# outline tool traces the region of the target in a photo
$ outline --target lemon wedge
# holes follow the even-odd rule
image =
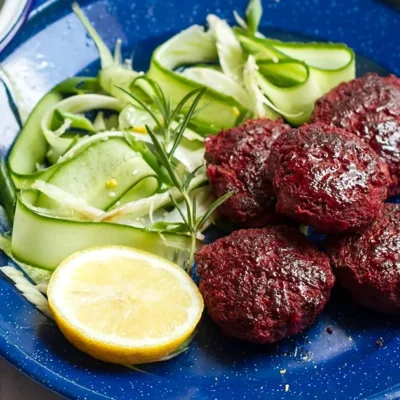
[[[130,365],[153,362],[161,359],[172,353],[184,343],[193,332],[201,317],[204,306],[202,297],[197,287],[192,280],[179,266],[149,253],[126,247],[111,246],[89,249],[72,255],[62,262],[52,276],[48,289],[48,297],[50,308],[60,329],[69,341],[79,349],[97,359],[112,363]]]

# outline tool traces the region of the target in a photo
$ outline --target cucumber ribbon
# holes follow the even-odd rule
[[[246,52],[254,57],[258,69],[253,71],[253,75],[258,87],[264,96],[270,100],[277,111],[283,115],[287,121],[294,125],[299,125],[308,121],[314,107],[315,101],[337,85],[355,78],[355,57],[353,51],[343,44],[309,42],[311,43],[283,42],[272,39],[253,36],[243,29],[235,28],[235,32],[239,41]]]
[[[63,259],[75,252],[94,246],[117,245],[133,246],[168,259],[180,265],[186,260],[188,250],[190,246],[190,238],[185,235],[162,233],[164,235],[129,226],[110,223],[94,222],[82,222],[59,219],[41,215],[31,210],[28,205],[34,205],[38,194],[30,190],[25,193],[24,198],[18,197],[14,222],[12,240],[12,253],[17,260],[26,264],[40,268],[50,270],[56,269]]]
[[[43,172],[37,170],[37,166],[43,164],[46,158],[49,147],[49,145],[42,131],[42,118],[49,109],[53,109],[63,100],[65,96],[76,95],[84,93],[91,93],[99,91],[98,82],[96,78],[86,77],[78,77],[65,80],[54,88],[41,99],[29,116],[17,138],[11,150],[8,160],[9,166],[13,180],[17,188],[20,188],[35,180],[51,174],[53,170]]]

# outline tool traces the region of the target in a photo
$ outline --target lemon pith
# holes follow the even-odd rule
[[[97,359],[118,364],[138,364],[156,361],[173,352],[190,336],[200,319],[204,307],[202,298],[196,286],[187,274],[175,264],[146,252],[118,246],[110,246],[86,250],[68,257],[53,274],[48,290],[49,304],[60,330],[73,345]]]

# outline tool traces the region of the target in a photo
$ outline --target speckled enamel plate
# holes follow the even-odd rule
[[[336,289],[331,302],[312,328],[302,334],[273,346],[248,345],[222,336],[218,329],[205,317],[200,326],[197,338],[187,353],[171,361],[142,367],[143,373],[98,362],[74,349],[64,338],[56,327],[24,300],[6,279],[0,278],[0,353],[16,367],[34,379],[66,397],[84,399],[271,399],[290,398],[317,399],[400,398],[400,320],[366,311],[352,304],[344,293]],[[391,4],[373,0],[264,0],[263,30],[269,35],[281,38],[306,38],[346,42],[358,53],[358,74],[368,71],[400,73],[400,13]],[[70,2],[65,0],[50,0],[44,3],[39,1],[25,26],[0,58],[15,80],[29,110],[55,84],[65,78],[77,74],[94,74],[99,67],[98,52],[71,11]],[[133,53],[134,67],[145,68],[154,47],[173,34],[193,23],[204,23],[206,14],[212,12],[231,20],[234,8],[243,13],[247,0],[99,0],[80,2],[85,11],[110,46],[120,37],[124,42],[123,48],[127,57]],[[4,88],[0,85],[0,154],[6,154],[18,131],[18,125]],[[11,262],[0,255],[0,264]],[[332,326],[333,332],[328,334],[326,328]]]

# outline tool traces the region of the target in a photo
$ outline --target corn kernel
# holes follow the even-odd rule
[[[232,111],[233,109],[233,113],[237,118],[240,114],[240,112],[237,107],[233,107]]]
[[[116,187],[118,183],[117,183],[116,179],[112,178],[113,179],[109,179],[106,183],[106,187],[110,189],[114,188]]]
[[[145,127],[143,126],[134,126],[133,125],[132,130],[138,133],[143,133],[143,134],[147,133],[147,131]]]

